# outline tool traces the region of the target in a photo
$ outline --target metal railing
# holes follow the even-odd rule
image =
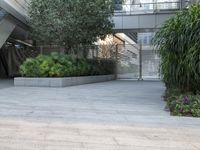
[[[40,47],[35,47],[35,50],[39,52],[37,53],[44,54],[49,54],[52,52],[67,53],[75,57],[76,58],[82,58],[83,56],[87,56],[84,58],[93,59],[97,59],[112,60],[116,62],[116,77],[119,79],[136,79],[140,80],[145,79],[159,79],[160,77],[160,72],[159,68],[160,60],[159,56],[156,54],[152,47],[146,47],[141,45],[135,44],[107,44],[101,45],[103,44],[99,45],[93,45],[78,47],[72,50],[68,51],[60,47],[55,45],[53,46],[48,46],[48,45]]]
[[[145,3],[129,4],[116,4],[115,7],[115,15],[123,15],[140,14],[152,13],[168,11],[174,11],[182,9],[182,5],[180,1],[175,1],[177,2],[163,2],[149,3]]]

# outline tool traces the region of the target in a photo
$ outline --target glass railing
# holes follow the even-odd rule
[[[181,4],[178,0],[177,2],[165,2],[149,3],[145,3],[129,4],[116,4],[115,7],[115,15],[119,15],[122,14],[126,15],[137,14],[142,14],[151,13],[160,12],[169,11],[173,11],[181,9]]]
[[[29,2],[29,0],[7,0],[6,3],[10,5],[12,7],[19,13],[25,17],[27,17],[28,8]]]
[[[27,13],[28,11],[29,2],[26,0],[15,0],[16,4],[15,6],[19,7],[17,8],[24,12]]]

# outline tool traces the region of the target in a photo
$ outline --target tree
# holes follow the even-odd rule
[[[30,5],[30,9],[29,13],[30,19],[30,25],[32,28],[32,35],[35,40],[44,43],[42,44],[59,45],[63,47],[68,51],[81,45],[89,45],[96,41],[98,37],[102,39],[105,38],[107,34],[113,34],[113,23],[111,18],[114,12],[113,5],[113,0],[31,0]]]
[[[193,4],[200,4],[200,0],[191,0],[190,3]]]

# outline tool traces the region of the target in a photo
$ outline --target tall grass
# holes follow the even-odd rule
[[[168,20],[156,34],[153,40],[154,45],[158,48],[158,52],[161,58],[161,70],[165,84],[166,84],[167,88],[178,88],[184,91],[191,91],[193,92],[200,91],[200,5],[194,5],[187,9],[180,12],[175,16]]]

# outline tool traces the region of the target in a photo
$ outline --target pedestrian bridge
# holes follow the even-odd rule
[[[186,4],[182,2],[184,1],[182,0],[176,0],[172,1],[169,1],[153,3],[140,3],[132,4],[134,3],[129,4],[125,3],[126,4],[116,4],[115,9],[115,11],[113,19],[115,27],[115,30],[119,31],[124,32],[128,30],[135,32],[150,32],[160,28],[164,22],[177,13],[181,9],[186,7]]]
[[[153,31],[160,28],[164,22],[170,18],[171,17],[175,15],[177,11],[172,11],[170,12],[164,12],[148,14],[144,14],[126,15],[116,15],[113,17],[114,25],[115,25],[114,29],[119,32],[130,31],[128,30],[138,32]]]

